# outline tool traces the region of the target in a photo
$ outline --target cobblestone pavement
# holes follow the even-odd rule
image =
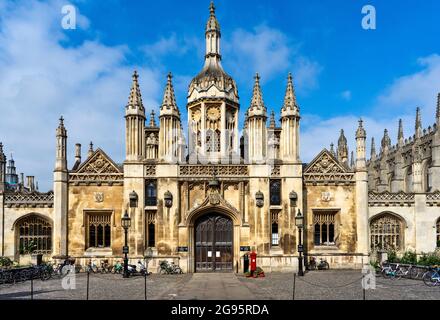
[[[363,300],[362,275],[361,271],[349,270],[331,270],[329,271],[321,271],[309,272],[303,277],[296,277],[295,296],[295,300]],[[365,300],[440,300],[440,287],[431,288],[427,286],[421,281],[406,279],[394,280],[390,280],[380,277],[376,277],[376,290],[366,290]],[[290,300],[293,299],[293,275],[276,273],[272,273],[263,278],[256,279],[239,276],[240,281],[248,287],[258,299]]]
[[[127,279],[123,279],[121,275],[105,274],[91,274],[89,282],[89,300],[145,300],[145,279],[141,276],[134,277]],[[34,299],[55,300],[86,300],[87,296],[87,275],[82,273],[76,275],[76,290],[64,290],[62,286],[62,280],[58,279],[53,279],[44,282],[38,279],[34,281]],[[168,291],[182,282],[187,282],[191,277],[190,273],[182,275],[152,275],[147,277],[147,299],[150,300],[162,295],[164,292]],[[0,285],[0,300],[9,299],[30,299],[31,282],[26,282],[13,285]]]
[[[266,278],[252,279],[239,275],[218,273],[214,274],[152,275],[147,278],[147,300],[286,300],[293,300],[293,274],[275,273],[267,274]],[[362,275],[360,271],[332,271],[309,272],[303,277],[296,277],[295,300],[363,300],[363,293],[361,282]],[[144,300],[144,277],[138,277],[124,279],[119,275],[111,275],[91,274],[89,286],[89,300]],[[366,290],[366,300],[440,300],[440,287],[430,288],[424,285],[422,281],[404,279],[398,280],[390,280],[376,277],[376,290]],[[61,280],[57,279],[46,281],[34,280],[34,299],[41,299],[86,300],[86,274],[78,274],[76,280],[76,290],[64,290],[61,285]],[[9,299],[30,299],[30,281],[13,285],[0,285],[0,300]]]

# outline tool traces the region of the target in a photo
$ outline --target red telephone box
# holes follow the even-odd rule
[[[256,271],[257,267],[257,255],[253,250],[250,255],[250,270],[252,274]]]

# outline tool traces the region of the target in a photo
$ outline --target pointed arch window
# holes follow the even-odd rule
[[[157,186],[156,181],[146,181],[145,194],[145,206],[156,206],[157,204]]]
[[[384,214],[372,220],[370,225],[371,247],[372,250],[386,251],[391,250],[401,250],[403,242],[402,240],[403,232],[403,224],[401,220],[397,217],[391,214]]]
[[[431,167],[432,161],[430,160],[428,161],[426,161],[423,167],[423,189],[425,192],[429,192],[433,191],[432,178],[432,172]]]
[[[281,205],[281,180],[271,180],[270,183],[270,205],[276,206]]]
[[[26,217],[19,221],[17,225],[18,235],[18,250],[20,254],[30,253],[29,252],[30,249],[34,254],[50,254],[52,251],[52,227],[50,223],[45,219],[35,215],[31,215]]]
[[[89,213],[88,216],[88,231],[87,235],[88,239],[87,244],[87,248],[107,248],[111,247],[111,213]]]
[[[314,219],[314,242],[315,246],[336,246],[336,232],[335,228],[336,220],[336,213],[332,212],[316,212],[313,217]]]

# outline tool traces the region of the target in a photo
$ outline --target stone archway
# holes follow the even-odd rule
[[[233,245],[234,241],[233,232],[233,220],[225,215],[213,212],[203,215],[196,220],[194,228],[194,246],[195,272],[229,272],[233,271],[234,251]]]
[[[209,205],[192,211],[187,217],[186,222],[188,229],[188,237],[189,241],[188,254],[188,272],[212,272],[216,271],[227,272],[233,272],[239,260],[240,254],[240,233],[241,219],[239,214],[228,207],[222,206]],[[214,241],[206,241],[203,243],[203,237],[197,238],[197,229],[199,226],[225,229],[227,230],[217,230],[217,234],[212,230],[212,236]],[[196,253],[198,248],[205,251],[205,256],[197,262],[198,255],[202,253]],[[211,259],[208,259],[208,251],[211,251]],[[205,261],[206,265],[199,264]],[[200,240],[198,246],[196,240]],[[217,257],[219,251],[220,257]]]

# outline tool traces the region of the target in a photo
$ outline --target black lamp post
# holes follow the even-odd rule
[[[125,235],[125,244],[123,248],[124,260],[124,270],[123,277],[125,278],[129,278],[128,267],[128,255],[129,251],[128,242],[128,229],[130,228],[131,224],[131,219],[129,216],[127,211],[125,211],[125,213],[122,219],[121,220],[121,224],[124,229]]]
[[[304,250],[302,242],[302,231],[304,224],[304,217],[302,214],[300,209],[298,209],[298,214],[295,219],[296,226],[298,227],[299,235],[299,243],[298,248],[299,256],[298,258],[299,262],[299,266],[298,275],[300,276],[304,276],[303,265],[303,258],[302,254]]]
[[[136,192],[134,191],[133,191],[129,194],[129,198],[130,208],[136,208],[138,205],[138,196]]]

